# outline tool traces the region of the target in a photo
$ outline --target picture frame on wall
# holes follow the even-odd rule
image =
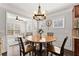
[[[53,22],[53,28],[64,28],[64,17],[62,17],[58,19],[54,19]]]

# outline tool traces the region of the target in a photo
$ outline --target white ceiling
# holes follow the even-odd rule
[[[15,8],[20,10],[20,11],[24,12],[24,16],[25,15],[28,17],[32,17],[32,16],[35,10],[36,12],[39,4],[39,3],[6,3],[6,5],[12,7],[10,8]],[[72,3],[40,3],[42,9],[43,10],[47,11],[46,12],[46,14],[50,14],[59,10],[66,9],[67,9],[73,6],[74,5],[76,4]],[[18,12],[19,12],[19,11],[18,10]]]

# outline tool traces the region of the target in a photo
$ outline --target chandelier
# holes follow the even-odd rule
[[[39,4],[37,13],[34,13],[33,18],[34,19],[38,21],[42,21],[42,20],[46,19],[46,14],[41,11],[41,6]]]

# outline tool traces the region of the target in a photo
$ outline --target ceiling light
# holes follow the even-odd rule
[[[40,21],[46,19],[46,15],[44,11],[41,11],[41,6],[39,4],[38,9],[38,11],[34,13],[33,18],[34,19],[38,21]]]

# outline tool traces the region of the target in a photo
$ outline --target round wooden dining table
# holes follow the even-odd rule
[[[54,42],[56,39],[57,38],[53,35],[54,36],[50,35],[46,35],[40,36],[40,34],[36,34],[36,35],[29,36],[28,35],[26,39],[34,44],[32,45],[35,46],[39,45],[38,49],[39,47],[39,51],[38,55],[41,56],[42,56],[42,51],[44,47],[45,49],[46,51],[47,47],[47,44],[50,43]],[[44,45],[45,45],[46,46],[44,46]]]

